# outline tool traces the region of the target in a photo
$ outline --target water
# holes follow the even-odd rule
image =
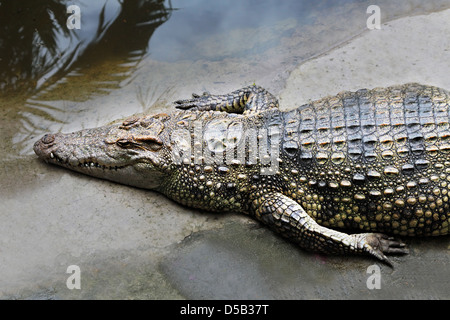
[[[0,249],[0,293],[22,296],[18,288],[31,287],[30,297],[38,297],[40,291],[48,298],[62,296],[51,288],[33,292],[35,283],[63,278],[68,264],[80,264],[91,284],[81,297],[124,297],[120,285],[122,280],[115,277],[122,272],[140,272],[140,267],[129,261],[147,261],[149,277],[135,278],[132,273],[127,279],[147,297],[180,297],[170,284],[171,280],[158,271],[158,260],[171,250],[171,246],[195,231],[220,226],[221,222],[174,204],[161,196],[73,174],[39,162],[32,150],[33,143],[45,133],[61,131],[65,132],[102,125],[139,112],[167,112],[171,110],[171,101],[187,97],[193,92],[225,93],[255,82],[267,88],[276,95],[284,88],[290,72],[307,60],[322,54],[365,31],[368,7],[372,1],[245,0],[215,1],[204,0],[140,1],[72,1],[0,0],[0,181]],[[379,0],[383,23],[395,18],[437,11],[450,7],[450,2],[439,0],[423,2],[415,0],[396,2]],[[69,15],[66,11],[69,5],[78,5],[81,11],[81,29],[68,29],[66,23]],[[98,269],[108,275],[100,281],[95,277]],[[125,296],[135,297],[128,290]]]
[[[0,145],[6,152],[8,159],[31,155],[32,140],[48,131],[65,131],[104,124],[117,118],[148,110],[153,106],[157,112],[159,106],[166,112],[174,98],[181,98],[194,91],[210,89],[225,91],[255,82],[268,88],[275,94],[284,86],[283,82],[294,66],[340,43],[365,30],[366,10],[371,1],[328,0],[319,2],[286,0],[282,2],[271,0],[222,1],[214,4],[207,0],[143,1],[30,1],[0,1],[0,18],[2,25],[0,32],[0,99],[2,105],[1,130],[4,138]],[[441,9],[448,5],[447,1],[432,1],[425,4],[410,0],[399,6],[381,2],[385,20],[408,14]],[[72,4],[79,6],[81,15],[80,29],[69,29],[67,7]]]

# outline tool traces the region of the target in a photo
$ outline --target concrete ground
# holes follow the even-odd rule
[[[23,143],[23,157],[2,161],[0,244],[0,297],[7,299],[309,299],[450,299],[450,237],[405,239],[410,249],[410,255],[393,257],[394,269],[366,257],[319,255],[305,252],[245,217],[235,214],[215,214],[182,207],[158,194],[91,178],[40,162],[30,151],[31,144],[42,132],[37,132]],[[264,66],[240,70],[246,76],[236,82],[244,85],[255,81],[273,91],[279,97],[283,109],[289,109],[308,101],[341,91],[410,82],[419,82],[439,86],[450,90],[450,10],[403,18],[382,24],[381,30],[366,31],[331,50],[297,65],[295,61],[281,69]],[[242,67],[244,61],[230,59],[214,64],[180,62],[177,66],[147,60],[141,68],[138,85],[132,90],[134,97],[124,96],[122,90],[86,103],[76,115],[84,127],[102,125],[116,118],[143,111],[151,104],[151,112],[167,111],[167,101],[185,97],[193,91],[202,91],[204,83],[213,83],[207,89],[213,92],[224,92],[235,88],[234,74],[221,74],[222,67],[237,70]],[[71,264],[79,266],[81,273],[80,289],[69,290],[65,282],[71,274],[65,272]],[[65,124],[53,124],[42,129],[70,131],[80,129],[66,120]],[[88,103],[115,106],[89,113]],[[150,79],[149,72],[168,75],[161,84]],[[175,70],[196,74],[196,82],[189,81]],[[292,27],[289,20],[274,28],[281,31]],[[379,288],[369,289],[370,285],[379,274]],[[291,55],[296,46],[286,47],[284,55]],[[167,89],[167,83],[172,83],[180,78],[178,86]],[[372,275],[372,265],[379,266],[379,273]],[[136,96],[141,99],[141,106],[133,106]],[[146,86],[157,87],[149,96]],[[12,137],[21,140],[20,131]],[[258,63],[264,64],[263,56]]]

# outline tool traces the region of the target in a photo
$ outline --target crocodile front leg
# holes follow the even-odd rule
[[[211,95],[205,92],[202,96],[194,94],[192,99],[178,100],[174,102],[176,108],[180,109],[184,109],[204,111],[221,111],[231,113],[239,113],[248,114],[258,112],[272,108],[278,108],[278,101],[273,95],[263,88],[255,85],[252,85],[224,95]]]
[[[284,236],[308,250],[330,254],[344,254],[348,253],[361,254],[369,254],[379,259],[392,266],[392,264],[385,254],[398,253],[402,254],[408,252],[404,244],[385,235],[377,233],[348,234],[330,229],[317,224],[296,201],[278,192],[272,192],[261,196],[253,201],[252,206],[253,213],[257,219]]]

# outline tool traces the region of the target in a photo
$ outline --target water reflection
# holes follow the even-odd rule
[[[49,0],[43,5],[42,1],[0,1],[0,20],[2,24],[0,28],[0,91],[10,90],[17,91],[30,91],[35,85],[39,77],[55,66],[61,53],[57,45],[57,38],[61,36],[69,37],[68,28],[64,28],[66,20],[65,12],[66,8],[64,1]]]
[[[76,112],[76,102],[85,101],[95,95],[107,94],[112,90],[120,87],[124,81],[130,81],[139,63],[147,54],[149,41],[157,27],[169,19],[171,12],[170,1],[158,0],[132,0],[93,2],[46,0],[27,0],[19,1],[0,1],[0,89],[0,104],[8,116],[6,120],[15,119],[14,124],[9,121],[2,122],[3,136],[12,136],[6,148],[15,150],[20,154],[27,154],[31,149],[31,139],[50,130],[58,130],[70,116],[70,112]],[[68,18],[67,7],[74,4],[81,8],[81,30],[69,29],[66,24]]]
[[[95,93],[107,90],[129,76],[135,66],[146,53],[149,41],[156,28],[170,17],[171,8],[162,0],[127,0],[111,2],[105,1],[100,8],[90,2],[88,6],[80,2],[49,0],[35,0],[15,1],[0,1],[0,57],[0,92],[7,93],[11,91],[34,95],[38,89],[43,90],[60,81],[67,85],[77,85],[75,78],[83,77],[83,81],[96,82],[99,78],[103,84]],[[69,15],[66,11],[69,4],[80,5],[83,25],[80,30],[69,30],[65,24]],[[89,70],[102,63],[118,67],[109,77],[110,69],[106,70],[101,74],[91,75]],[[89,98],[79,91],[75,98]],[[65,77],[70,77],[70,81],[61,81]],[[92,30],[94,22],[97,30]]]

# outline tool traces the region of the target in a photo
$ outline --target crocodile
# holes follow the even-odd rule
[[[450,92],[437,87],[410,83],[383,88],[363,89],[353,92],[347,91],[307,103],[291,111],[280,111],[278,99],[266,90],[254,84],[224,95],[193,94],[191,99],[174,101],[175,109],[167,114],[139,115],[106,126],[69,133],[45,134],[34,146],[34,151],[41,159],[82,173],[136,187],[154,190],[186,206],[217,212],[237,212],[247,214],[306,250],[328,254],[362,254],[372,256],[392,265],[387,255],[408,253],[406,246],[399,238],[406,236],[436,236],[449,234],[450,142]]]

